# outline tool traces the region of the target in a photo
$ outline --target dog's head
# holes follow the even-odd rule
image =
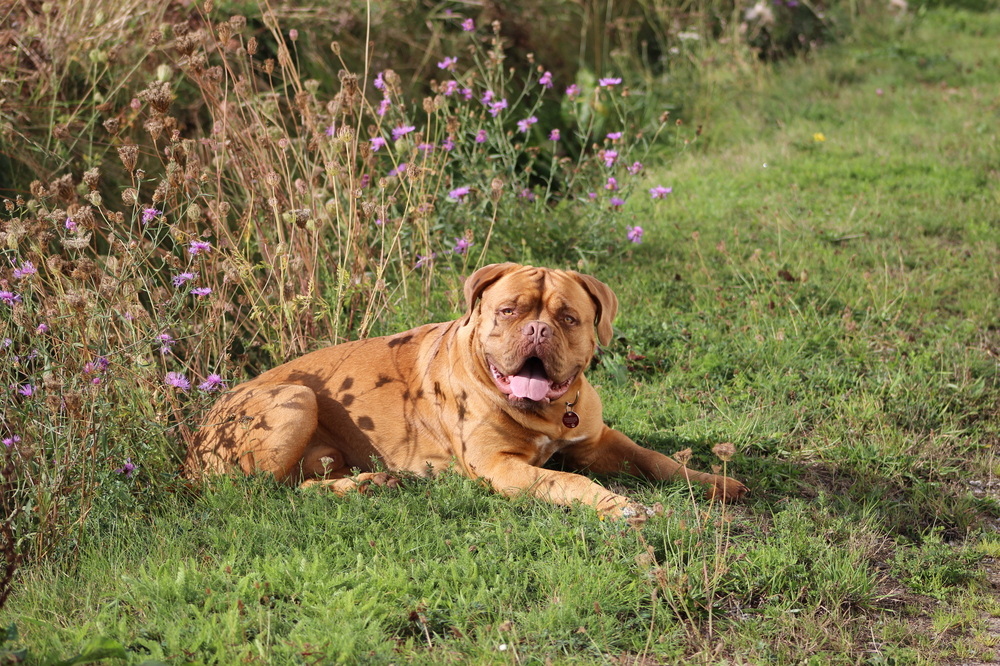
[[[473,341],[480,358],[491,375],[498,390],[518,407],[533,408],[558,399],[568,391],[590,362],[597,347],[597,340],[606,345],[612,337],[612,322],[618,307],[617,298],[608,286],[592,277],[575,272],[541,268],[506,263],[487,266],[475,272],[465,283],[465,294],[468,306],[465,324],[474,326]]]

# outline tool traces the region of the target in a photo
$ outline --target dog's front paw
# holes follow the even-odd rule
[[[707,495],[710,500],[718,500],[728,502],[738,500],[742,498],[749,493],[749,490],[744,484],[737,480],[732,478],[718,476],[714,483],[709,486]]]

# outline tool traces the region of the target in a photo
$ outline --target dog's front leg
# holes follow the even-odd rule
[[[488,480],[495,490],[507,496],[513,496],[526,493],[555,504],[568,506],[578,502],[594,507],[600,514],[618,518],[623,516],[622,511],[632,503],[628,498],[617,494],[589,479],[578,474],[540,468],[529,463],[526,459],[515,453],[499,453],[478,464],[470,465],[471,470],[480,477]]]
[[[581,469],[598,474],[626,473],[641,476],[651,480],[667,480],[678,478],[707,485],[709,489],[709,496],[727,500],[737,499],[749,492],[745,485],[734,479],[713,474],[695,471],[663,454],[640,446],[622,433],[605,426],[598,438],[564,450],[564,454]]]

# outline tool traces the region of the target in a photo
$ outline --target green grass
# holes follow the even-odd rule
[[[32,663],[49,663],[81,653],[96,638],[123,649],[128,663],[471,663],[747,663],[923,664],[996,659],[997,634],[989,621],[1000,607],[983,563],[996,557],[995,447],[1000,439],[1000,274],[1000,153],[996,125],[1000,16],[938,9],[908,23],[870,26],[846,43],[765,71],[714,98],[703,147],[650,176],[650,183],[675,187],[667,206],[632,203],[627,211],[646,228],[645,242],[619,261],[581,266],[614,286],[623,304],[615,340],[590,376],[605,398],[606,420],[642,443],[669,452],[692,446],[698,466],[710,466],[712,444],[731,440],[740,452],[727,468],[754,491],[749,501],[721,512],[679,484],[648,484],[629,478],[611,480],[642,502],[663,502],[666,512],[639,531],[597,518],[587,509],[564,510],[528,500],[507,500],[460,476],[408,481],[401,489],[342,499],[286,489],[260,479],[227,480],[208,488],[144,498],[143,478],[99,497],[75,550],[24,569],[17,590],[0,613],[0,625],[16,624]]]

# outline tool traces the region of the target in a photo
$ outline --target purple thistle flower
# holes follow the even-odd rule
[[[553,87],[552,79],[552,75],[550,71],[545,71],[539,79],[539,84],[543,86],[544,88],[549,89]]]
[[[172,282],[175,287],[180,287],[187,282],[195,279],[198,277],[198,273],[194,272],[184,272],[173,277]]]
[[[561,137],[561,133],[559,129],[552,129],[549,135],[549,140],[554,142],[559,141]]]
[[[172,347],[176,342],[169,333],[164,333],[157,336],[161,343],[160,351],[161,355],[169,355],[172,351]]]
[[[574,83],[567,87],[565,92],[566,96],[572,100],[579,96],[581,91],[578,85]]]
[[[472,244],[472,242],[464,238],[455,238],[456,243],[452,250],[453,253],[458,254],[465,254],[467,250]]]
[[[327,137],[333,138],[336,134],[336,124],[331,124],[326,128],[325,133]]]
[[[519,131],[523,133],[527,133],[532,125],[538,122],[537,117],[531,115],[531,117],[518,121],[517,124]]]
[[[484,93],[480,101],[485,105],[489,104],[493,100],[494,96],[493,91],[488,89]]]
[[[398,126],[392,130],[392,137],[394,141],[397,141],[408,134],[416,129],[415,126],[407,126]]]
[[[15,293],[8,290],[0,290],[0,300],[6,303],[7,305],[12,306],[16,303],[20,303],[22,299],[21,296]]]
[[[629,241],[636,244],[641,243],[644,232],[641,226],[628,226],[627,229],[627,237]]]
[[[132,462],[130,457],[126,459],[126,460],[123,466],[114,470],[115,473],[120,474],[124,474],[127,478],[131,479],[138,467],[137,465]]]
[[[589,192],[587,196],[592,201],[597,199],[599,195],[595,192]]]
[[[617,191],[619,188],[616,178],[612,177],[608,177],[607,181],[605,185],[605,189],[612,191]]]
[[[496,117],[500,112],[508,107],[508,103],[505,97],[498,102],[491,103],[489,107],[489,112],[492,117]]]
[[[380,90],[384,90],[385,86],[384,77],[383,79],[384,72],[379,72],[375,78],[373,84],[376,88]]]
[[[42,322],[37,326],[35,330],[36,334],[43,334],[49,331],[49,327],[46,323]]]
[[[468,18],[462,21],[461,26],[463,31],[470,32],[475,30],[475,24],[473,18]]]
[[[381,101],[376,111],[377,115],[384,116],[390,107],[391,105],[391,101],[388,97],[384,97]]]
[[[202,253],[209,254],[212,248],[210,241],[191,241],[188,251],[190,255],[196,256]]]
[[[162,211],[152,207],[148,207],[143,210],[141,220],[142,224],[148,224],[152,222],[162,215]]]
[[[437,63],[438,69],[449,70],[453,70],[457,62],[457,57],[451,57],[449,56],[444,58],[444,60]]]
[[[204,392],[212,392],[218,390],[223,390],[227,387],[220,375],[214,373],[207,376],[204,382],[198,385],[198,389]]]
[[[21,437],[17,435],[10,435],[10,436],[3,438],[2,442],[5,447],[10,447],[21,442]]]
[[[618,157],[618,152],[613,150],[606,150],[602,152],[602,156],[606,167],[612,167],[615,163]]]
[[[98,357],[94,362],[88,361],[83,367],[83,373],[86,374],[100,373],[107,369],[110,364],[106,357]]]
[[[672,193],[672,187],[657,186],[649,190],[652,199],[664,199],[668,195]]]
[[[433,152],[435,146],[431,143],[425,142],[418,145],[417,148],[420,151],[426,153]]]
[[[480,129],[477,133],[475,140],[476,143],[484,143],[487,139],[488,135],[486,129]]]
[[[436,257],[436,253],[433,253],[429,256],[417,255],[417,261],[415,264],[415,268],[422,268],[428,264]]]
[[[176,372],[169,372],[165,374],[164,383],[168,386],[179,389],[182,391],[186,391],[190,389],[190,382],[182,373]]]
[[[449,200],[456,201],[461,201],[470,193],[471,189],[469,186],[461,186],[463,187],[456,188],[450,191],[448,196]]]
[[[473,89],[466,87],[461,90],[461,94],[465,101],[470,101],[473,97]]]
[[[31,261],[24,261],[20,267],[14,268],[13,273],[13,277],[16,279],[21,279],[36,274],[37,270]]]
[[[624,200],[618,197],[612,197],[610,200],[610,205],[614,208],[619,208],[626,204]]]
[[[523,198],[530,202],[535,201],[536,197],[534,191],[529,188],[525,188],[517,195],[521,198]]]
[[[607,133],[606,138],[610,140],[615,141],[619,140],[623,136],[623,132],[613,132],[608,134]]]
[[[640,173],[644,169],[643,165],[639,162],[635,161],[632,165],[627,168],[628,172],[633,175]]]
[[[408,164],[404,162],[399,164],[396,168],[392,169],[387,175],[387,177],[393,177],[400,176],[406,173],[407,168]]]
[[[209,287],[199,287],[191,290],[190,293],[191,294],[198,297],[204,297],[212,293],[212,289]]]
[[[67,217],[64,224],[65,228],[69,231],[75,231],[77,228],[77,224],[71,217]]]
[[[21,395],[26,397],[30,397],[34,395],[35,391],[35,387],[29,383],[25,384],[18,388],[17,392]]]
[[[455,145],[454,141],[451,137],[447,137],[446,139],[442,141],[442,148],[446,151],[450,151],[454,149]]]
[[[376,152],[381,148],[387,144],[386,140],[381,137],[374,137],[370,139],[370,141],[372,150]]]
[[[441,89],[441,93],[446,96],[450,96],[458,91],[460,85],[458,81],[454,80],[449,80],[443,84]]]
[[[607,77],[599,79],[599,85],[602,87],[609,88],[619,84],[623,81],[620,77]]]

